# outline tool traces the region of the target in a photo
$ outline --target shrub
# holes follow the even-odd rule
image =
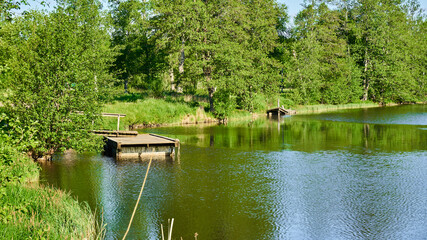
[[[33,160],[21,153],[20,153],[14,148],[3,142],[3,146],[0,147],[0,187],[2,187],[9,183],[20,183],[25,182],[36,179],[38,176],[38,172],[39,168],[36,163],[33,162]]]

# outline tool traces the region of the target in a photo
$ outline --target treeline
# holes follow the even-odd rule
[[[8,0],[2,7],[2,25],[8,23],[16,28],[15,35],[7,37],[5,31],[14,27],[2,26],[2,43],[31,45],[35,37],[42,37],[38,31],[30,32],[43,26],[56,33],[48,35],[58,41],[68,34],[74,41],[62,43],[61,50],[69,49],[71,55],[77,55],[83,51],[96,52],[93,56],[94,61],[100,61],[96,54],[104,53],[101,59],[111,64],[100,69],[89,69],[81,75],[97,76],[98,85],[102,84],[102,75],[110,75],[109,82],[143,90],[159,96],[166,92],[175,91],[208,96],[211,110],[221,115],[234,108],[253,110],[257,100],[266,96],[276,98],[280,93],[295,104],[329,103],[336,104],[367,100],[378,102],[409,102],[425,100],[427,42],[425,16],[417,1],[347,0],[323,1],[317,0],[307,1],[294,20],[294,26],[290,27],[286,7],[273,0],[249,0],[245,1],[221,0],[206,1],[128,0],[109,0],[108,11],[103,12],[101,3],[96,0],[59,0],[52,12],[28,11],[17,17],[10,14],[10,9],[19,6],[19,2]],[[64,13],[69,19],[54,26],[45,26],[47,19],[56,18],[61,11],[69,11]],[[59,53],[49,49],[42,61],[50,66]],[[2,49],[2,72],[5,72],[7,58],[14,55]],[[87,35],[77,36],[73,24]],[[70,65],[69,71],[79,72],[80,70]],[[89,41],[98,42],[89,47],[84,45]],[[65,61],[71,62],[67,55]]]
[[[291,97],[296,103],[330,103],[334,104],[352,102],[360,100],[370,100],[381,103],[425,101],[426,93],[426,69],[427,45],[425,16],[417,1],[383,1],[377,0],[341,1],[337,0],[327,3],[320,1],[312,1],[297,15],[291,37],[287,39],[283,45],[286,49],[283,53],[285,60],[287,81],[284,85],[292,90]]]
[[[119,48],[120,53],[114,65],[117,78],[126,84],[161,95],[165,91],[175,91],[208,96],[211,110],[219,116],[226,115],[231,109],[238,108],[253,111],[259,101],[275,99],[280,95],[292,104],[314,104],[319,103],[338,104],[369,100],[381,103],[426,101],[426,67],[427,45],[425,16],[417,1],[346,0],[324,1],[307,1],[294,20],[295,26],[290,27],[286,7],[273,0],[255,1],[167,1],[163,0],[143,1],[132,0],[128,1],[112,1],[110,14],[112,21],[112,45]]]

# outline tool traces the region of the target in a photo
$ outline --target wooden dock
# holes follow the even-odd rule
[[[267,110],[267,115],[269,116],[273,115],[277,116],[284,115],[292,115],[296,114],[296,110],[286,109],[282,107],[278,107],[276,108],[275,108]]]
[[[169,157],[174,158],[179,157],[180,143],[178,139],[174,139],[154,134],[140,134],[135,136],[104,136],[106,143],[104,148],[105,154],[114,157],[118,160],[133,159],[138,159],[150,157],[161,158],[165,158]]]

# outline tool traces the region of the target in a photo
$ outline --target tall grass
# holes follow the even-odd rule
[[[187,103],[174,102],[170,102],[160,99],[147,98],[149,99],[139,100],[132,102],[117,102],[105,105],[102,112],[111,113],[117,113],[126,114],[126,116],[120,120],[121,129],[125,129],[130,126],[130,128],[142,125],[168,124],[175,123],[195,123],[209,121],[213,119],[213,117],[198,107],[190,107]],[[103,127],[106,129],[115,129],[117,119],[112,119],[104,118],[104,123]]]
[[[52,188],[40,186],[35,182],[38,178],[39,172],[39,167],[32,159],[19,152],[0,136],[0,141],[2,145],[0,148],[0,239],[98,239],[98,234],[102,229],[97,227],[95,216],[90,210],[87,204],[80,204],[68,194]]]
[[[10,184],[5,188],[5,193],[0,199],[0,239],[97,239],[96,222],[96,218],[91,212],[88,204],[80,204],[68,194],[61,191],[47,187],[37,187],[25,186],[21,184]]]
[[[379,107],[379,103],[367,102],[361,102],[359,103],[353,103],[334,105],[321,104],[317,105],[309,105],[295,106],[293,109],[297,111],[297,114],[319,113],[321,112],[332,111],[343,109],[367,108],[378,107]]]

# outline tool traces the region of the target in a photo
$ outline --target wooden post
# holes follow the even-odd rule
[[[120,121],[120,113],[117,117],[117,131],[119,131]]]
[[[280,107],[280,98],[278,98],[277,105],[277,107]]]

